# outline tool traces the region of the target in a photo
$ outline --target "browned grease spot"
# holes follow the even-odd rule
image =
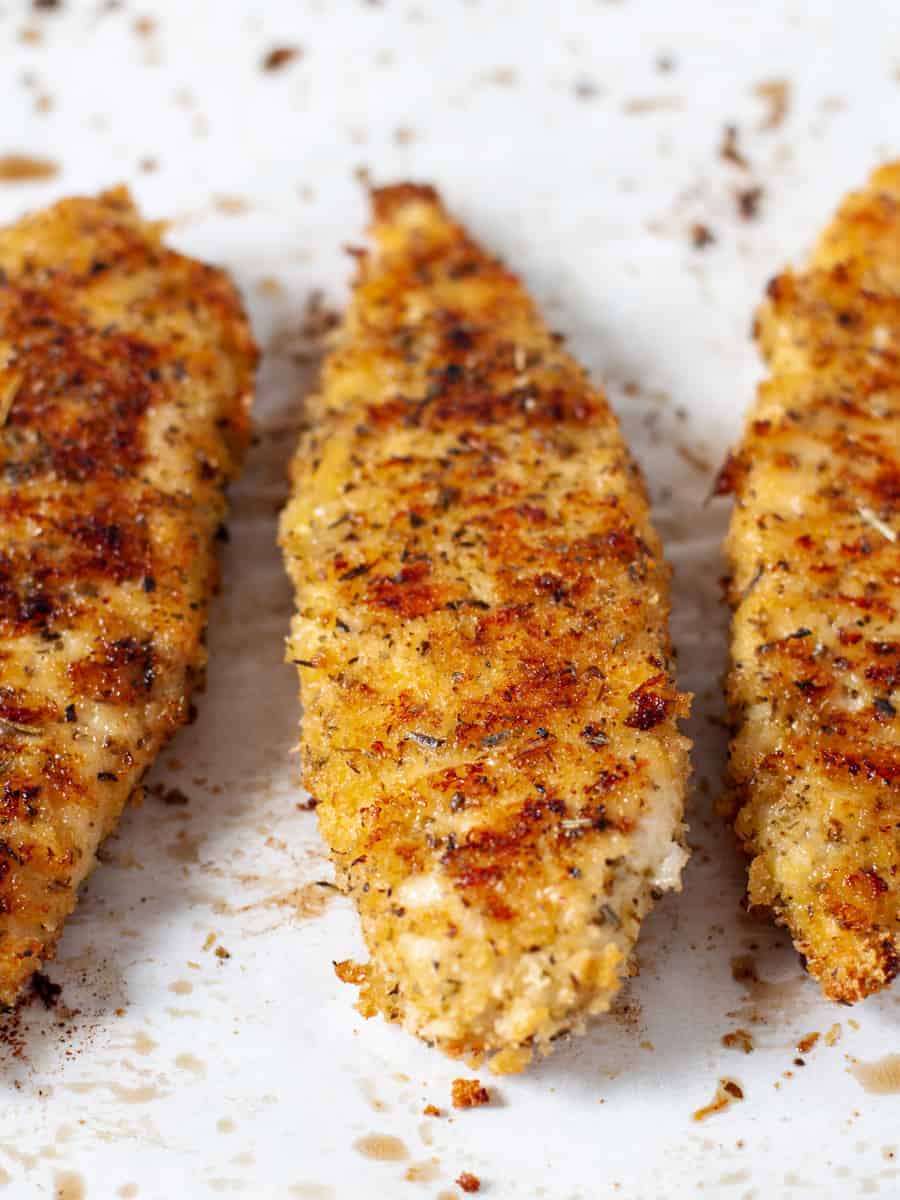
[[[183,829],[175,842],[166,847],[166,853],[172,860],[185,864],[199,863],[199,846],[203,840],[203,836],[191,836]]]
[[[185,1052],[176,1056],[175,1060],[175,1064],[179,1069],[190,1071],[199,1078],[205,1078],[206,1074],[206,1066],[203,1062],[193,1054]]]
[[[54,1200],[83,1200],[86,1194],[83,1177],[78,1173],[68,1172],[57,1172],[54,1181]]]
[[[291,915],[303,919],[315,918],[323,913],[333,892],[332,888],[312,882],[304,884],[285,892],[276,894],[240,907],[235,912],[248,912],[260,909],[279,908],[292,910]]]
[[[869,1094],[900,1094],[900,1054],[892,1053],[872,1062],[856,1062],[849,1071]]]
[[[11,183],[34,181],[49,179],[55,177],[59,172],[58,164],[51,160],[18,153],[10,153],[0,156],[0,182]]]
[[[754,1047],[752,1036],[749,1032],[740,1028],[723,1035],[721,1040],[724,1047],[731,1049],[738,1049],[747,1054],[751,1053]]]
[[[389,1111],[389,1105],[380,1098],[377,1094],[375,1085],[373,1081],[366,1079],[361,1079],[359,1086],[364,1096],[374,1111],[380,1112]]]
[[[623,112],[627,115],[644,115],[660,111],[670,111],[679,109],[684,105],[679,97],[660,95],[662,96],[636,98],[626,101],[623,105]]]
[[[432,1182],[441,1176],[440,1161],[437,1157],[430,1160],[412,1165],[405,1171],[404,1180],[411,1182]]]
[[[740,1085],[733,1080],[726,1078],[719,1080],[714,1098],[711,1102],[695,1111],[692,1115],[693,1120],[699,1122],[704,1120],[715,1113],[725,1110],[733,1103],[744,1099],[744,1094]]]
[[[245,198],[234,195],[219,195],[213,198],[213,206],[216,211],[224,215],[230,215],[235,216],[244,214],[250,210],[249,202]]]
[[[141,1055],[149,1055],[159,1044],[144,1031],[138,1031],[134,1034],[133,1047],[134,1051]]]
[[[730,1013],[729,1016],[751,1023],[762,1023],[775,1016],[789,1014],[803,996],[806,986],[806,977],[801,975],[779,982],[766,981],[760,978],[755,960],[751,954],[734,956],[731,961],[732,977],[746,988],[748,1003]]]
[[[406,1160],[409,1156],[406,1146],[399,1138],[390,1135],[376,1134],[370,1134],[356,1140],[353,1145],[357,1152],[365,1157],[385,1162],[397,1162]]]
[[[117,1099],[125,1103],[138,1104],[147,1103],[157,1099],[163,1098],[165,1094],[154,1084],[143,1085],[138,1087],[130,1088],[115,1082],[104,1081],[74,1083],[62,1085],[68,1090],[76,1094],[88,1094],[96,1090],[107,1089]]]

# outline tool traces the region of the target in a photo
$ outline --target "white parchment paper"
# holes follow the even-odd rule
[[[34,1004],[7,1028],[0,1069],[0,1195],[153,1199],[239,1193],[251,1198],[450,1197],[463,1170],[478,1176],[487,1197],[637,1198],[897,1195],[900,1096],[869,1094],[851,1071],[898,1049],[896,993],[844,1010],[822,1003],[781,933],[742,914],[743,867],[712,809],[723,759],[720,686],[726,648],[718,550],[727,509],[705,498],[759,373],[748,326],[766,279],[789,260],[798,261],[841,195],[900,147],[900,23],[891,0],[566,2],[245,0],[106,4],[65,0],[52,12],[7,2],[0,13],[0,149],[50,157],[61,173],[43,184],[0,185],[0,219],[67,194],[126,180],[149,215],[171,218],[175,244],[231,268],[245,292],[265,355],[260,380],[257,441],[235,499],[222,593],[212,613],[210,680],[195,723],[163,755],[144,805],[126,813],[48,971],[63,991],[54,1011]],[[353,912],[326,884],[331,874],[297,775],[295,678],[281,660],[291,601],[273,538],[311,352],[302,317],[313,290],[340,305],[351,266],[341,247],[363,236],[362,168],[378,178],[434,181],[460,216],[516,268],[610,394],[647,475],[676,576],[674,626],[684,686],[695,692],[696,772],[689,816],[694,853],[680,896],[665,897],[638,946],[641,971],[610,1016],[525,1075],[495,1084],[490,1107],[453,1113],[449,1082],[466,1071],[379,1021],[361,1021],[331,962],[362,953]],[[699,1124],[690,1115],[711,1099],[721,1076],[737,1080],[745,1098]],[[744,167],[719,155],[725,125],[734,123]],[[281,46],[301,52],[277,71],[260,68],[266,53]],[[756,219],[743,219],[738,194],[760,187]],[[751,1034],[752,1054],[722,1044],[737,1029]],[[772,110],[771,81],[784,83],[785,117]],[[807,1053],[796,1046],[810,1032],[822,1035]]]

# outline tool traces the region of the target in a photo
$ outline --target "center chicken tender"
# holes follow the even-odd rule
[[[361,1012],[379,1012],[451,1055],[477,1061],[490,1054],[495,1072],[516,1071],[563,1032],[606,1010],[620,985],[643,917],[662,891],[677,888],[684,861],[682,814],[689,745],[675,724],[688,709],[673,680],[667,624],[669,579],[639,473],[604,397],[544,325],[519,281],[449,218],[432,188],[400,185],[374,191],[373,250],[360,256],[353,299],[336,338],[293,465],[293,495],[282,517],[282,543],[298,597],[288,656],[299,667],[305,711],[302,744],[305,775],[342,883],[357,903],[371,962],[339,972],[361,985]]]

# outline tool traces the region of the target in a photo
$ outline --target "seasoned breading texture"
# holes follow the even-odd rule
[[[688,743],[675,726],[688,705],[673,683],[667,626],[669,580],[639,474],[606,402],[541,321],[519,281],[450,221],[432,189],[403,184],[374,192],[374,249],[360,258],[355,294],[328,361],[293,467],[293,496],[283,516],[282,540],[299,600],[288,655],[299,667],[305,711],[302,744],[305,775],[342,883],[356,900],[371,960],[364,969],[347,964],[341,974],[362,983],[361,1011],[382,1013],[452,1055],[494,1055],[494,1070],[516,1070],[560,1033],[607,1009],[624,973],[641,919],[662,890],[679,887]]]
[[[805,274],[787,272],[774,279],[757,320],[757,338],[772,372],[759,391],[742,443],[724,472],[723,487],[738,496],[727,544],[732,566],[733,641],[729,696],[736,734],[731,748],[732,806],[739,838],[750,857],[749,898],[755,905],[770,906],[830,998],[851,1003],[886,985],[899,971],[897,926],[900,891],[900,367],[900,162],[876,171],[865,190],[849,197],[824,235]]]
[[[214,539],[225,512],[223,488],[238,466],[247,438],[255,349],[236,293],[224,273],[165,249],[160,227],[144,223],[122,188],[94,198],[69,199],[0,232],[0,887],[0,1003],[12,1004],[33,970],[52,954],[65,919],[74,907],[78,887],[94,864],[97,850],[162,744],[188,716],[190,692],[202,676],[207,605],[216,580]]]

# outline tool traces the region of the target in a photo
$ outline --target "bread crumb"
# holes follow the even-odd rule
[[[452,1081],[452,1104],[455,1109],[465,1109],[487,1105],[490,1101],[490,1094],[478,1079],[472,1080],[457,1078]]]
[[[464,1193],[475,1193],[480,1191],[481,1186],[481,1182],[479,1178],[470,1172],[462,1172],[455,1181]]]

